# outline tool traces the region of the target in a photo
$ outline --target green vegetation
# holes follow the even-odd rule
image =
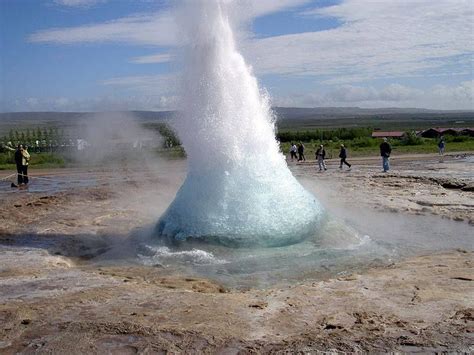
[[[379,146],[382,140],[368,137],[360,137],[350,140],[340,140],[338,139],[323,141],[328,159],[338,158],[341,143],[344,143],[348,150],[349,157],[372,156],[379,156]],[[403,140],[394,139],[388,140],[392,146],[392,155],[407,154],[421,154],[438,153],[438,148],[437,146],[438,140],[433,138],[424,138],[416,137],[416,139],[410,138]],[[474,151],[474,137],[455,137],[445,136],[446,146],[446,153],[453,152],[461,152]],[[314,155],[317,147],[321,144],[319,140],[314,140],[307,142],[303,142],[305,146],[305,155],[307,159],[314,159]],[[289,155],[290,144],[288,141],[281,144],[281,149],[285,154]]]
[[[64,130],[57,127],[41,128],[31,128],[27,127],[22,130],[17,130],[10,129],[7,135],[0,137],[0,145],[3,146],[9,142],[14,146],[20,144],[27,145],[30,147],[34,147],[38,151],[51,151],[51,148],[55,146],[65,145],[70,143],[69,137],[65,134]]]
[[[13,147],[19,144],[27,144],[30,148],[31,160],[30,165],[35,168],[56,168],[77,165],[77,152],[76,139],[80,137],[81,127],[59,126],[55,125],[38,127],[24,126],[19,129],[10,129],[7,134],[0,138],[0,170],[15,169],[13,153],[3,147],[10,142]],[[343,142],[348,149],[349,157],[366,156],[378,156],[381,139],[371,138],[372,126],[358,127],[331,127],[300,125],[296,119],[291,126],[281,125],[277,134],[277,138],[280,142],[282,152],[288,155],[290,142],[298,143],[302,141],[306,146],[305,154],[308,159],[314,159],[314,153],[321,142],[325,145],[328,158],[338,158],[340,146]],[[147,129],[157,132],[164,138],[162,146],[145,148],[162,157],[171,159],[185,157],[185,152],[175,132],[165,122],[144,122],[143,126]],[[437,153],[437,139],[431,138],[422,138],[416,135],[412,128],[402,125],[406,133],[403,139],[390,139],[394,155],[401,154]],[[474,138],[466,136],[452,136],[446,135],[446,153],[458,151],[474,151]],[[117,149],[117,154],[122,154],[123,146]]]
[[[33,128],[26,126],[22,126],[22,130],[16,129],[10,129],[7,135],[0,137],[0,170],[15,169],[14,152],[9,150],[7,147],[14,148],[19,144],[28,145],[31,157],[30,166],[37,168],[56,168],[79,165],[77,139],[81,138],[81,127],[67,130],[60,129],[56,126],[48,127],[39,127]],[[176,134],[169,126],[164,123],[151,123],[143,125],[146,129],[153,130],[160,134],[164,139],[161,147],[144,149],[152,149],[154,153],[162,157],[174,159],[184,157],[185,153]],[[133,148],[122,145],[116,147],[118,155],[125,154],[127,149],[133,150]],[[85,155],[92,153],[86,150]]]
[[[36,154],[31,152],[31,159],[29,163],[31,167],[38,168],[62,168],[66,166],[67,159],[63,156],[59,154],[53,153],[40,153]],[[0,170],[12,170],[16,169],[15,165],[14,156],[13,152],[9,152],[5,153],[0,153]]]
[[[154,130],[154,131],[159,133],[164,139],[164,146],[167,147],[174,147],[179,146],[182,144],[181,143],[175,132],[172,130],[170,126],[165,123],[146,123],[142,126],[147,129]]]
[[[319,140],[325,141],[332,140],[352,140],[357,138],[361,138],[370,137],[373,130],[370,128],[338,128],[334,129],[317,129],[301,131],[279,131],[277,134],[277,140],[281,142],[298,142],[300,141],[307,142]]]
[[[406,131],[427,129],[433,127],[474,127],[474,112],[453,112],[438,114],[430,112],[430,113],[383,114],[351,115],[350,114],[342,115],[335,114],[331,115],[313,115],[288,118],[283,115],[281,115],[277,122],[279,130],[284,131],[302,131],[320,129],[351,128],[359,128],[370,127],[387,131]]]

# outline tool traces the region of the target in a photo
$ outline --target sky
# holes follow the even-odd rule
[[[474,0],[233,0],[231,15],[235,28],[238,47],[256,76],[262,89],[269,92],[273,106],[302,107],[402,107],[474,110]],[[0,112],[38,111],[175,110],[176,94],[173,83],[177,70],[178,27],[172,14],[178,0],[0,0]]]

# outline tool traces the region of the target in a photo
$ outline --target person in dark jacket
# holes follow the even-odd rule
[[[17,170],[18,176],[17,180],[18,184],[18,185],[22,185],[24,183],[23,174],[23,155],[22,153],[23,147],[20,143],[20,145],[18,145],[14,155]]]
[[[300,142],[297,149],[298,150],[298,154],[299,156],[298,161],[305,161],[304,148],[305,150],[305,148],[302,142]]]
[[[344,164],[348,166],[350,170],[351,167],[351,163],[350,165],[346,160],[347,156],[347,150],[344,145],[345,144],[341,144],[341,147],[339,155],[340,161],[340,169],[342,169],[343,165]]]
[[[325,163],[325,159],[326,153],[323,145],[321,144],[320,146],[315,153],[315,157],[318,163],[319,169],[321,172],[324,168],[325,172],[327,169]]]
[[[389,160],[391,152],[391,146],[388,142],[387,138],[384,138],[383,141],[380,146],[380,153],[382,157],[383,165],[383,171],[386,172],[390,169]]]
[[[445,145],[446,147],[445,141],[443,136],[441,136],[438,143],[439,153],[439,155],[444,155],[445,149]]]

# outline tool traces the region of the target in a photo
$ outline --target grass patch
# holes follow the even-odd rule
[[[31,157],[29,165],[35,168],[64,168],[66,165],[66,161],[64,157],[58,154],[54,153],[30,153]],[[0,170],[12,170],[16,169],[13,152],[9,153],[0,153]]]
[[[327,158],[330,159],[338,158],[341,143],[344,143],[348,151],[349,160],[350,157],[379,156],[380,151],[379,146],[382,140],[370,138],[354,138],[356,139],[342,141],[340,140],[323,142],[326,152]],[[421,154],[438,153],[437,139],[432,139],[422,138],[418,145],[407,145],[399,140],[391,140],[390,143],[392,146],[392,155],[403,154]],[[474,152],[474,138],[470,137],[464,137],[461,139],[446,139],[446,153],[453,152]],[[320,141],[311,141],[309,142],[304,142],[306,159],[315,159],[315,152],[320,145]],[[285,155],[289,155],[290,143],[286,142],[281,144],[281,150]],[[459,138],[461,137],[452,137]]]

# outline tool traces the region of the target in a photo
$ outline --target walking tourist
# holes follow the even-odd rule
[[[293,159],[297,159],[297,153],[298,149],[296,145],[292,141],[290,149],[291,161],[293,161]]]
[[[387,138],[383,138],[383,141],[380,146],[380,153],[382,157],[383,167],[383,171],[386,172],[390,169],[389,163],[389,159],[391,152],[391,146],[388,142]]]
[[[299,156],[298,161],[303,161],[307,160],[305,158],[304,152],[305,148],[302,142],[300,142],[297,148],[298,154]]]
[[[445,141],[443,136],[441,136],[439,141],[438,144],[439,151],[439,155],[444,155],[445,149]]]
[[[341,144],[341,147],[339,155],[340,161],[340,169],[342,169],[343,165],[343,164],[347,165],[350,170],[351,168],[351,164],[350,164],[346,161],[347,155],[347,150],[344,145],[345,144]]]
[[[324,146],[321,144],[319,148],[317,150],[315,154],[317,162],[318,162],[319,170],[321,171],[324,169],[325,172],[327,169],[325,163],[325,157],[326,153],[324,149]]]

